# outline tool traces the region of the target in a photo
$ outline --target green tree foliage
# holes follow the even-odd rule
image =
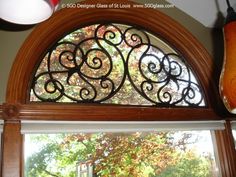
[[[198,156],[193,152],[190,151],[179,155],[180,156],[177,163],[175,165],[169,166],[164,170],[163,170],[161,174],[158,175],[158,177],[202,177],[210,177],[214,176],[213,173],[209,167],[211,167],[212,160],[206,157],[200,157]]]
[[[213,176],[212,167],[213,160],[210,155],[204,156],[200,156],[193,150],[188,149],[187,147],[190,142],[190,134],[184,134],[176,141],[173,140],[174,133],[168,132],[159,132],[157,133],[131,133],[127,134],[121,133],[117,134],[111,133],[81,134],[72,134],[44,135],[32,136],[32,140],[37,142],[40,140],[43,145],[39,150],[26,159],[25,170],[25,175],[28,177],[48,177],[52,176],[57,177],[76,177],[76,164],[81,161],[94,164],[94,172],[97,176],[106,177],[174,177],[208,177]]]

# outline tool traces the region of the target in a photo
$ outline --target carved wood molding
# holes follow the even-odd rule
[[[15,120],[19,119],[20,109],[20,104],[14,104],[4,103],[2,106],[2,115],[3,119],[11,120]]]
[[[204,120],[219,120],[222,118],[216,114],[212,109],[204,108],[164,108],[146,107],[124,106],[100,105],[87,105],[65,104],[7,104],[5,103],[2,107],[4,120],[51,120],[88,121],[168,121],[180,121],[189,120],[193,121]]]
[[[205,120],[219,120],[222,118],[216,114],[212,109],[204,108],[189,109],[187,108],[162,108],[146,107],[124,106],[100,105],[87,105],[59,104],[60,105],[54,104],[6,104],[0,105],[0,114],[1,118],[7,121],[20,120],[57,120],[86,121],[137,121],[167,121],[183,121],[187,119],[192,121]]]

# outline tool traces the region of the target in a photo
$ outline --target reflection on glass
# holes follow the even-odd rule
[[[232,131],[234,139],[235,148],[236,150],[236,129],[233,129]]]
[[[104,177],[108,176],[117,177],[126,177],[130,176],[141,177],[152,177],[156,176],[161,177],[185,176],[192,177],[215,177],[219,176],[217,167],[215,160],[213,146],[210,131],[178,131],[174,132],[149,132],[121,133],[87,133],[65,134],[25,134],[25,177],[32,177],[38,176],[43,177],[53,176],[68,177],[79,177],[79,174],[86,177],[95,176]],[[78,173],[78,165],[81,165],[81,172],[84,171],[84,173]]]

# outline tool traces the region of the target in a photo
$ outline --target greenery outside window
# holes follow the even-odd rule
[[[98,176],[112,176],[117,177],[124,176],[147,177],[157,176],[164,177],[178,176],[199,177],[217,177],[221,176],[218,166],[218,160],[217,153],[214,148],[213,138],[211,130],[224,129],[223,122],[186,122],[176,123],[164,122],[142,123],[134,122],[130,123],[120,122],[98,123],[94,122],[84,123],[65,123],[61,124],[45,123],[41,124],[37,123],[23,123],[22,132],[25,136],[25,177],[39,176],[44,177],[50,176],[67,177],[80,177],[76,171],[78,163],[80,165],[84,175],[87,177]],[[90,176],[85,175],[90,173]]]

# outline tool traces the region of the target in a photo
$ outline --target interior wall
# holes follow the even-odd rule
[[[24,41],[33,29],[33,26],[26,26],[12,25],[7,23],[3,21],[0,21],[0,105],[5,101],[5,95],[8,77],[12,64],[17,53]],[[203,45],[213,57],[214,60],[216,60],[217,65],[221,65],[222,59],[222,35],[221,30],[217,30],[204,27],[204,26],[183,12],[176,8],[171,8],[165,9],[160,8],[156,10],[159,10],[174,19],[181,24],[193,34]],[[75,0],[62,0],[61,4],[66,3],[72,3],[77,1]],[[166,4],[165,0],[160,0],[157,4]],[[144,3],[145,0],[135,0],[135,2]],[[148,0],[148,3],[156,3],[156,0]]]

